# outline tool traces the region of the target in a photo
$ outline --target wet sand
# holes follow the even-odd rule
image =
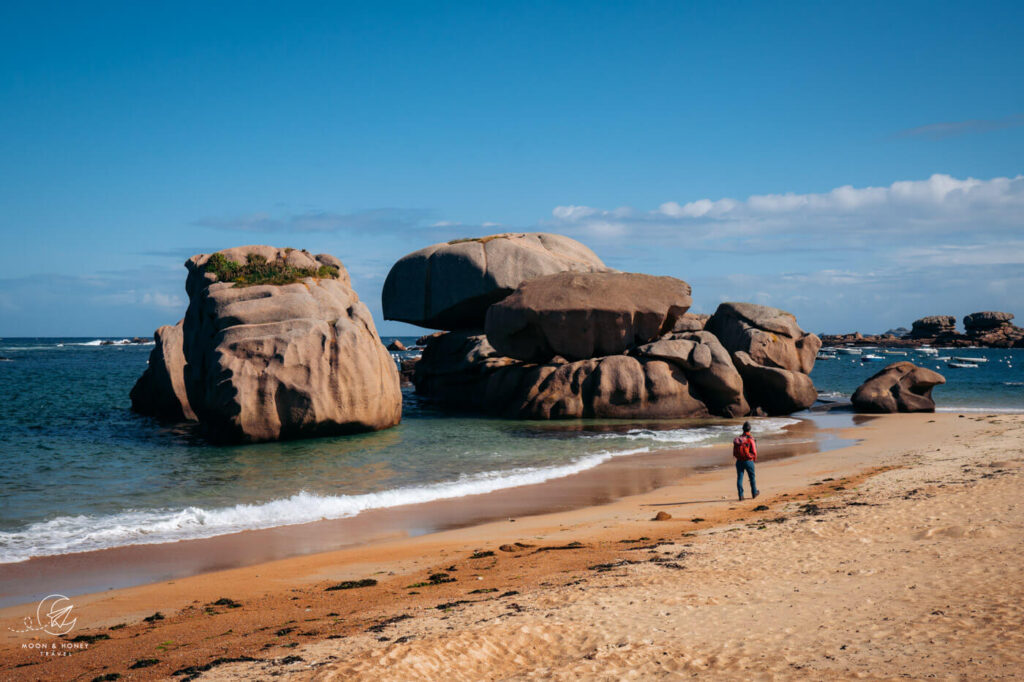
[[[757,471],[764,494],[757,501],[734,502],[732,470],[700,470],[662,487],[601,505],[482,524],[74,598],[79,621],[72,636],[101,637],[66,657],[45,657],[25,646],[28,635],[9,632],[27,614],[17,607],[0,610],[0,677],[7,679],[90,679],[109,673],[137,679],[188,679],[263,679],[281,674],[323,679],[621,679],[628,676],[676,678],[705,673],[728,679],[847,679],[1009,677],[1020,672],[1024,608],[1022,498],[1024,419],[1018,416],[902,415],[877,419],[845,434],[861,442],[840,450],[762,462]],[[376,585],[329,591],[342,580],[376,580]],[[669,521],[651,521],[659,509],[673,515]],[[63,641],[44,635],[31,642],[43,645]],[[164,618],[145,622],[158,610]]]
[[[354,517],[163,544],[129,546],[100,551],[35,558],[21,563],[0,565],[0,608],[36,601],[55,592],[71,596],[174,579],[309,554],[402,539],[504,519],[552,513],[600,505],[660,488],[687,476],[728,464],[725,446],[707,446],[617,457],[584,472],[534,485],[521,486],[478,495],[366,511]],[[834,430],[866,418],[848,414],[809,418],[787,428],[785,433],[762,437],[762,459],[769,460],[832,450],[848,442],[836,437]]]

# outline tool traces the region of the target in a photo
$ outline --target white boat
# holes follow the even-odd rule
[[[833,360],[837,359],[837,355],[833,352],[826,352],[822,351],[822,352],[817,353],[816,358],[818,360]]]
[[[961,362],[951,361],[947,363],[947,367],[954,368],[978,368],[977,364]]]
[[[873,354],[866,354],[861,357],[861,362],[878,361],[884,361],[885,359],[884,357],[879,355]]]
[[[846,347],[844,348],[839,348],[835,351],[839,354],[850,355],[862,355],[862,350],[858,348],[852,348]]]
[[[939,356],[935,358],[938,361],[950,361],[952,358],[949,356]]]
[[[884,350],[883,354],[887,355],[906,356],[908,352],[904,351]]]
[[[953,356],[952,359],[957,362],[972,364],[977,364],[984,363],[988,362],[987,358],[969,357],[957,356]]]
[[[930,356],[938,356],[938,349],[928,347],[917,348],[917,352],[923,355]]]

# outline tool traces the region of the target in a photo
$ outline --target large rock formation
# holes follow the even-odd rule
[[[378,336],[369,311],[354,292],[342,264],[332,256],[264,246],[246,246],[221,251],[217,257],[204,253],[187,260],[189,305],[184,320],[174,327],[161,327],[148,369],[132,391],[133,410],[167,419],[197,419],[211,438],[223,441],[248,442],[349,433],[387,428],[401,421],[401,399],[397,368]],[[312,276],[294,276],[291,283],[242,285],[220,280],[213,262],[238,264],[248,262],[290,273],[320,273]]]
[[[432,340],[415,369],[414,380],[417,390],[451,407],[484,412],[505,417],[531,419],[701,417],[709,415],[706,405],[691,394],[686,375],[681,368],[669,362],[619,355],[569,362],[560,358],[544,364],[531,364],[498,355],[483,335],[469,331],[456,331]]]
[[[809,376],[805,374],[760,364],[744,351],[731,354],[736,366],[743,380],[745,397],[751,406],[769,415],[784,415],[811,407],[817,398],[817,392]]]
[[[802,331],[792,314],[779,309],[757,304],[727,302],[720,305],[705,326],[706,331],[713,333],[730,353],[745,352],[758,364],[808,374],[813,368],[817,353],[821,346],[820,340],[816,335]]]
[[[185,385],[185,358],[183,352],[183,320],[174,325],[165,325],[156,330],[154,348],[151,352],[147,368],[131,390],[130,395],[133,409],[139,413],[156,416],[171,421],[196,421],[196,416],[190,405]]]
[[[955,317],[948,315],[936,315],[924,317],[913,322],[910,337],[915,339],[930,338],[938,337],[944,335],[956,335]]]
[[[619,354],[632,347],[652,340],[672,331],[692,303],[690,286],[681,280],[633,273],[570,273],[566,272],[529,280],[503,300],[491,306],[487,313],[485,331],[490,342],[500,354],[527,361],[543,362],[557,355],[576,360]]]
[[[751,408],[772,415],[785,414],[810,407],[818,397],[809,376],[822,343],[817,336],[801,329],[792,314],[775,308],[756,304],[727,302],[721,304],[704,328],[716,337],[730,354],[743,380],[745,397]]]
[[[1012,326],[1011,322],[1014,318],[1013,314],[1005,312],[993,311],[982,311],[973,313],[968,315],[963,318],[964,325],[968,334],[976,334],[1004,327]]]
[[[691,392],[699,398],[713,414],[729,417],[740,417],[749,414],[750,408],[743,391],[743,379],[735,366],[729,353],[712,333],[702,332],[668,334],[664,339],[636,348],[635,354],[674,363],[684,370],[689,381]]]
[[[983,311],[970,314],[964,317],[964,323],[968,337],[973,344],[1002,348],[1019,347],[1024,347],[1024,329],[1013,325],[1014,315],[1006,312],[990,311]]]
[[[747,303],[724,303],[713,316],[690,314],[691,292],[689,285],[676,278],[606,271],[587,259],[593,272],[572,265],[559,272],[522,279],[510,293],[492,286],[474,289],[463,281],[442,310],[422,298],[443,295],[434,289],[435,281],[455,281],[443,271],[448,266],[463,274],[471,269],[481,279],[482,265],[465,254],[491,254],[488,241],[438,245],[408,257],[412,262],[393,269],[389,282],[414,264],[430,273],[428,289],[412,296],[415,310],[388,315],[424,324],[466,326],[446,333],[425,336],[418,341],[426,347],[411,377],[418,393],[453,408],[527,419],[741,417],[753,414],[784,414],[810,407],[817,395],[809,376],[821,341],[801,329],[791,313]],[[397,279],[385,293],[385,307],[395,306]],[[456,247],[463,256],[455,259],[448,247]],[[483,329],[478,325],[484,307]]]
[[[931,397],[933,387],[945,383],[945,378],[938,373],[904,361],[891,364],[865,381],[853,394],[852,401],[855,410],[859,412],[874,413],[919,412],[934,412],[935,404]]]
[[[429,328],[449,330],[483,328],[487,307],[508,295],[523,282],[534,278],[566,271],[577,272],[600,272],[609,270],[589,248],[567,237],[545,233],[503,234],[436,244],[406,255],[391,268],[384,285],[382,299],[384,319],[403,321]]]

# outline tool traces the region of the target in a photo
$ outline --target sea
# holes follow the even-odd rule
[[[132,345],[113,338],[6,338],[0,346],[0,565],[34,558],[131,545],[161,543],[352,516],[368,510],[477,494],[573,475],[615,458],[670,449],[701,448],[733,439],[737,423],[724,420],[640,422],[541,422],[498,420],[472,415],[442,414],[406,389],[402,424],[393,429],[361,435],[242,446],[216,446],[206,443],[187,426],[163,424],[130,412],[129,391],[146,366],[152,345]],[[948,382],[933,393],[940,410],[967,412],[1024,411],[1024,350],[963,349],[941,353],[985,359],[974,369],[949,369],[944,362],[915,354],[890,357],[894,360],[909,359],[944,373]],[[885,365],[847,356],[817,362],[812,376],[825,404],[842,403],[862,381]],[[805,415],[753,420],[756,434],[779,434]],[[392,354],[397,361],[415,351]],[[416,338],[396,337],[411,346]]]

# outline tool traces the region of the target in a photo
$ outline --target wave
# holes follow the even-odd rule
[[[1024,386],[1024,381],[1006,381],[1008,382],[1003,382],[1003,385],[1010,387],[1020,387]]]
[[[595,467],[614,457],[650,452],[648,447],[619,451],[605,451],[581,457],[567,464],[549,467],[529,467],[464,476],[454,481],[355,495],[329,496],[301,491],[289,497],[258,504],[245,504],[209,509],[194,507],[179,509],[131,510],[116,514],[100,516],[79,515],[59,517],[48,521],[31,524],[20,531],[0,532],[0,563],[17,563],[33,557],[92,551],[127,545],[153,544],[211,537],[231,533],[355,516],[364,511],[473,495],[538,483],[575,474]]]
[[[712,425],[712,426],[663,430],[643,429],[634,429],[619,433],[604,433],[587,436],[596,439],[612,439],[645,440],[660,444],[692,444],[702,442],[710,444],[730,439],[738,434],[738,427],[734,425]],[[756,434],[773,434],[783,432],[786,427],[799,423],[799,420],[786,418],[751,419],[752,431]]]
[[[65,344],[56,344],[59,346],[67,345],[82,346],[101,346],[105,345],[110,346],[136,345],[140,346],[145,345],[155,345],[155,341],[151,341],[139,343],[133,343],[131,339],[125,338],[120,340],[102,339],[96,339],[86,342],[72,342]]]
[[[1024,413],[1024,408],[1009,406],[970,407],[964,406],[960,407],[954,406],[942,406],[936,408],[936,412],[942,412],[946,413],[955,412],[965,413],[1004,414],[1013,414]]]

